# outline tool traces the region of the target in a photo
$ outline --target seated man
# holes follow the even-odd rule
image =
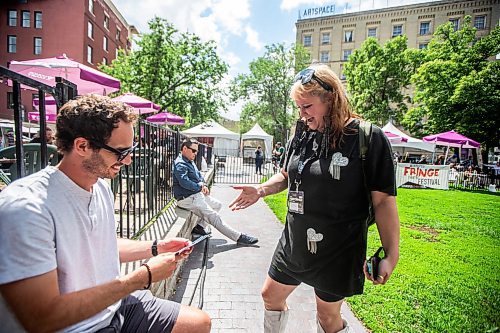
[[[182,238],[154,241],[136,241],[116,238],[113,197],[112,192],[104,178],[115,178],[122,166],[131,164],[135,115],[129,107],[103,96],[89,95],[68,102],[61,109],[57,118],[57,146],[64,156],[57,166],[49,166],[38,172],[14,182],[0,193],[0,319],[2,332],[154,332],[210,332],[210,318],[201,310],[154,297],[148,289],[152,283],[165,279],[173,273],[177,262],[188,254],[177,255],[173,253],[190,243]],[[120,276],[119,263],[147,259],[151,260],[124,276]]]
[[[221,207],[221,203],[217,200],[209,195],[209,190],[204,181],[204,179],[194,162],[198,149],[198,142],[193,139],[185,139],[181,145],[181,152],[174,162],[173,181],[173,190],[178,206],[191,211],[200,218],[199,224],[193,229],[193,233],[206,234],[205,227],[207,222],[213,226],[224,235],[234,241],[239,245],[249,245],[257,243],[258,239],[235,230],[223,222],[218,212]]]

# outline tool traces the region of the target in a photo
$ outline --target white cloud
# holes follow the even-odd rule
[[[129,24],[135,25],[141,33],[146,33],[149,31],[147,22],[155,16],[164,18],[175,26],[179,31],[187,31],[195,34],[205,41],[214,40],[218,46],[218,52],[221,57],[231,65],[240,61],[235,54],[227,51],[230,36],[241,36],[245,31],[246,22],[250,17],[250,11],[249,0],[241,0],[237,1],[229,0],[172,0],[168,1],[148,0],[114,0],[115,5],[125,18]]]
[[[259,35],[257,31],[256,31],[248,25],[245,28],[246,35],[247,35],[246,39],[246,43],[250,46],[257,51],[261,51],[263,47],[263,43],[259,40]]]

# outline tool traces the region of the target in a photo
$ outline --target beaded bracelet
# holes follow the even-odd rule
[[[144,287],[144,289],[149,289],[151,287],[152,279],[152,273],[150,267],[147,263],[144,263],[140,265],[145,267],[146,267],[146,268],[148,272],[148,282],[147,286]]]

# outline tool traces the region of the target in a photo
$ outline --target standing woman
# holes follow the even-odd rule
[[[265,307],[264,332],[284,332],[288,308],[286,300],[298,285],[303,282],[314,287],[317,307],[318,332],[350,332],[347,322],[341,318],[340,308],[344,298],[363,292],[365,277],[375,284],[386,284],[399,260],[399,221],[395,197],[396,191],[391,149],[388,141],[380,128],[373,126],[365,165],[366,187],[359,150],[359,119],[351,111],[342,83],[332,70],[324,65],[313,65],[297,74],[290,95],[300,110],[300,116],[282,171],[261,185],[233,187],[242,191],[230,205],[233,210],[243,209],[255,203],[259,198],[288,189],[288,210],[285,228],[276,248],[262,292]],[[368,188],[372,199],[378,231],[385,251],[385,256],[380,263],[378,275],[373,279],[367,274],[365,262],[367,242]]]
[[[258,146],[256,150],[255,151],[255,160],[256,170],[256,174],[262,175],[262,166],[264,159],[263,152],[261,146]]]

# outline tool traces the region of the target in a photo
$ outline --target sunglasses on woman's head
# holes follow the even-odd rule
[[[92,144],[99,148],[104,149],[110,152],[115,154],[117,157],[117,161],[120,162],[124,160],[128,155],[134,151],[134,150],[138,145],[138,143],[133,144],[131,147],[123,149],[117,149],[109,146],[105,144],[100,143],[96,141],[90,140]]]
[[[332,92],[333,92],[333,88],[328,84],[320,79],[315,75],[315,70],[312,68],[306,68],[298,73],[294,78],[294,82],[301,81],[302,85],[308,84],[312,81],[310,80],[314,80],[326,90]]]

